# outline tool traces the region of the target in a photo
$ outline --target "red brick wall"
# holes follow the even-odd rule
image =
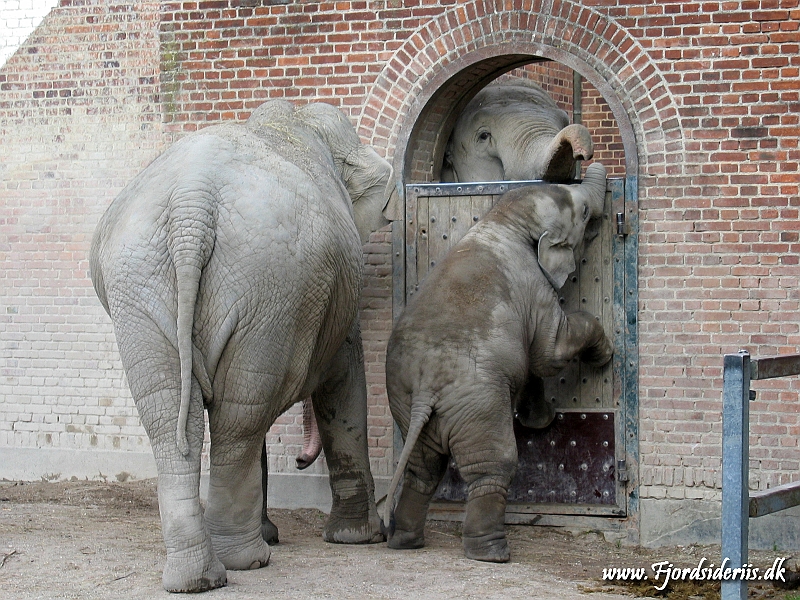
[[[441,12],[432,1],[413,8],[383,8],[384,3],[360,1],[270,3],[250,2],[201,1],[199,2],[164,2],[161,26],[162,68],[167,109],[165,120],[172,130],[190,131],[206,123],[230,118],[244,119],[253,108],[269,98],[283,98],[300,101],[323,100],[341,107],[352,116],[357,117],[369,88],[408,29],[433,12]]]
[[[556,62],[536,62],[513,70],[497,79],[501,81],[506,79],[519,77],[529,79],[539,84],[546,91],[559,107],[566,111],[568,115],[572,116],[573,108],[573,70],[566,66]]]
[[[661,73],[668,93],[652,101],[655,106],[671,103],[682,135],[666,140],[665,151],[676,154],[657,169],[644,167],[640,184],[640,233],[639,288],[641,439],[643,493],[673,497],[706,495],[709,487],[719,487],[721,354],[745,348],[758,355],[800,351],[798,300],[798,216],[800,80],[800,63],[797,2],[767,1],[757,2],[665,3],[610,8],[619,25],[635,36],[652,61],[646,68]],[[761,488],[798,478],[798,380],[775,380],[757,384],[759,399],[751,405],[752,483]]]
[[[594,161],[599,161],[606,167],[608,177],[622,177],[626,176],[625,154],[620,132],[613,114],[602,96],[594,86],[587,82],[583,82],[582,89],[582,117],[581,122],[591,131],[594,144]],[[587,160],[583,165],[584,169],[591,163]]]
[[[758,355],[797,351],[800,340],[799,244],[800,16],[795,0],[698,1],[530,0],[437,2],[402,0],[270,3],[210,1],[127,4],[90,0],[66,2],[0,71],[0,125],[3,181],[0,250],[4,255],[2,333],[4,407],[0,443],[7,446],[90,445],[93,434],[102,446],[111,428],[72,434],[49,405],[74,416],[89,413],[80,402],[119,404],[120,415],[129,410],[108,327],[85,279],[87,239],[103,207],[135,172],[171,140],[221,119],[242,120],[264,99],[323,100],[343,107],[363,137],[405,174],[405,149],[416,117],[437,88],[476,64],[475,73],[492,73],[507,55],[545,56],[584,74],[583,120],[594,132],[599,158],[617,175],[633,164],[639,176],[639,377],[642,498],[719,498],[721,427],[720,402],[722,354],[745,348]],[[388,233],[379,232],[366,248],[367,282],[362,309],[370,391],[370,418],[375,474],[388,475],[391,424],[382,387],[382,359],[389,328],[391,278]],[[752,422],[754,485],[764,487],[798,477],[798,384],[788,379],[759,384]],[[271,437],[277,456],[292,456],[298,444],[296,414],[284,418]],[[21,426],[29,414],[42,414],[37,425]],[[118,418],[108,409],[98,417]]]

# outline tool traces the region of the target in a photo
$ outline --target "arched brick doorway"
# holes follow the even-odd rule
[[[587,310],[598,317],[615,343],[615,360],[605,370],[590,369],[575,362],[557,377],[545,381],[545,394],[554,404],[558,418],[546,430],[515,429],[520,465],[509,493],[509,507],[506,515],[508,522],[525,522],[532,519],[570,519],[576,515],[604,518],[613,529],[620,526],[610,521],[628,516],[627,525],[636,523],[636,464],[638,460],[638,400],[636,386],[636,247],[635,234],[637,153],[634,132],[627,118],[617,130],[625,152],[622,173],[635,175],[610,179],[601,237],[594,241],[575,274],[558,293],[566,311]],[[393,303],[396,318],[431,268],[504,191],[503,184],[485,185],[426,183],[438,181],[443,152],[454,123],[463,106],[485,85],[508,71],[522,75],[521,66],[534,65],[542,72],[528,75],[548,79],[566,71],[572,83],[572,71],[563,64],[544,70],[545,57],[492,47],[452,61],[440,76],[444,82],[429,93],[400,131],[393,164],[403,185],[403,211],[393,231]],[[464,492],[454,465],[439,490],[443,500],[460,500]],[[432,514],[454,516],[450,504],[433,503]],[[628,214],[632,217],[615,235],[615,220]],[[617,100],[613,95],[605,101],[610,105]],[[587,68],[590,79],[599,80]],[[552,48],[552,57],[562,53]]]
[[[437,180],[443,149],[455,118],[463,106],[485,85],[506,72],[531,63],[551,60],[571,68],[594,86],[607,103],[617,124],[624,152],[624,177],[614,210],[624,217],[626,235],[614,239],[614,288],[617,334],[625,339],[625,352],[615,363],[614,401],[622,406],[623,434],[618,437],[618,475],[627,481],[627,523],[623,526],[632,538],[638,535],[638,445],[637,256],[638,176],[681,173],[682,165],[682,132],[676,109],[662,79],[646,52],[615,23],[591,9],[569,1],[545,0],[536,2],[513,1],[498,11],[493,3],[477,2],[457,6],[420,30],[395,52],[373,87],[359,123],[359,133],[377,148],[383,148],[394,164],[398,195],[405,201],[406,184]],[[393,253],[396,267],[405,260],[406,223],[395,223]],[[395,306],[405,304],[405,290],[394,288]],[[562,515],[591,513],[562,511]]]
[[[444,148],[457,116],[478,91],[502,75],[528,65],[540,63],[556,63],[577,73],[597,89],[613,115],[619,139],[624,149],[624,173],[635,176],[638,172],[638,157],[635,132],[622,104],[607,83],[589,68],[557,49],[537,48],[539,55],[518,53],[521,48],[516,44],[511,48],[496,45],[456,59],[435,79],[446,79],[439,85],[437,80],[430,83],[436,88],[428,95],[419,98],[411,114],[405,119],[399,131],[393,161],[396,173],[403,183],[438,181]]]
[[[576,71],[599,91],[612,110],[624,143],[627,176],[682,174],[684,160],[683,133],[676,106],[661,73],[646,50],[617,23],[591,7],[572,0],[512,0],[499,6],[489,0],[475,0],[456,5],[421,28],[394,51],[370,91],[358,124],[359,135],[392,159],[400,194],[408,175],[421,165],[407,164],[429,150],[411,147],[438,125],[444,128],[448,122],[442,116],[454,103],[460,105],[485,84],[505,72],[521,65],[543,59],[555,61]]]

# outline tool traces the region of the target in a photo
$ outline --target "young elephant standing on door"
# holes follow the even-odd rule
[[[607,177],[603,165],[592,164],[581,185],[545,185],[522,188],[506,193],[486,216],[468,232],[429,275],[396,324],[388,344],[386,372],[390,408],[405,437],[405,445],[388,494],[385,520],[389,529],[389,546],[398,549],[420,548],[424,543],[424,526],[429,505],[452,455],[469,489],[462,538],[467,558],[503,563],[510,558],[504,527],[507,491],[517,468],[517,454],[513,427],[514,409],[529,378],[555,375],[575,356],[594,367],[606,364],[612,356],[613,346],[595,317],[585,312],[563,313],[557,293],[576,266],[576,258],[582,253],[587,224],[602,214]],[[402,475],[406,474],[397,507],[392,515],[395,491]]]

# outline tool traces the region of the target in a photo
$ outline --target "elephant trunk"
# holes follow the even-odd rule
[[[529,124],[525,127],[519,127],[512,143],[498,146],[498,153],[502,166],[505,180],[542,180],[554,183],[564,183],[573,178],[576,161],[590,159],[593,154],[593,145],[590,133],[583,125],[575,124],[567,126],[560,130],[540,127]]]
[[[596,218],[601,216],[603,211],[606,187],[606,178],[607,176],[605,167],[600,163],[595,162],[588,167],[585,174],[581,185],[577,188],[590,209],[592,218]]]
[[[322,444],[320,435],[311,400],[307,397],[303,402],[303,428],[304,440],[303,447],[300,454],[296,458],[296,465],[299,470],[307,469],[318,457],[322,450]]]
[[[541,168],[542,177],[545,181],[558,182],[566,181],[572,178],[576,161],[590,159],[593,155],[593,144],[590,133],[585,126],[578,124],[572,124],[561,130],[552,140],[543,155],[544,163]]]

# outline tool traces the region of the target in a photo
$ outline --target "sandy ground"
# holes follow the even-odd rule
[[[720,549],[693,547],[649,549],[622,547],[606,542],[598,533],[571,533],[554,528],[509,526],[512,562],[501,565],[471,561],[463,558],[458,523],[429,522],[426,532],[427,547],[413,551],[392,551],[384,544],[365,546],[346,546],[323,543],[321,535],[325,514],[312,510],[274,510],[271,515],[280,531],[281,543],[273,548],[269,567],[253,571],[228,571],[228,586],[203,594],[203,599],[322,598],[528,599],[533,598],[599,600],[630,598],[631,593],[648,594],[654,591],[652,584],[637,589],[610,587],[601,581],[603,567],[645,567],[660,559],[694,567],[701,556],[716,558]],[[165,553],[162,542],[154,480],[111,484],[96,482],[25,483],[0,482],[0,597],[15,600],[63,598],[142,599],[177,598],[161,588],[161,571]],[[714,598],[714,593],[697,589],[688,594],[670,593],[669,597]],[[776,593],[771,586],[759,590],[759,597],[786,598],[786,592]],[[773,556],[763,553],[750,558],[754,564],[768,563]]]

